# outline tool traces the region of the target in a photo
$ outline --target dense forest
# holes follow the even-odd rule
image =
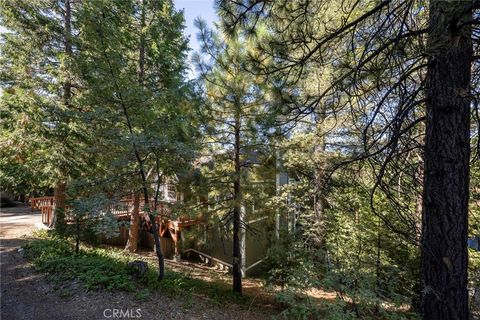
[[[140,230],[147,230],[153,237],[156,276],[147,282],[168,281],[162,220],[167,214],[159,209],[169,191],[162,191],[169,182],[182,197],[168,209],[177,219],[199,219],[206,227],[190,237],[198,242],[208,230],[216,230],[220,238],[228,238],[231,288],[235,296],[242,296],[245,276],[245,237],[258,238],[264,233],[266,250],[257,274],[282,310],[279,319],[480,319],[480,66],[480,1],[381,0],[218,0],[213,4],[219,19],[213,26],[199,18],[195,22],[200,51],[192,52],[185,31],[184,11],[176,9],[173,0],[6,0],[0,4],[0,22],[5,29],[0,39],[0,187],[4,194],[21,197],[53,196],[53,220],[48,224],[56,240],[76,245],[76,254],[97,235],[117,237],[120,226],[128,231],[125,252],[140,251]],[[110,208],[126,197],[133,199],[127,221],[118,221]],[[334,300],[320,303],[305,292],[317,289],[334,293]],[[246,222],[262,218],[261,226]]]

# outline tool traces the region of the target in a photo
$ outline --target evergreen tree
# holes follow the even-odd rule
[[[75,100],[78,92],[77,81],[72,72],[72,64],[78,52],[78,41],[75,15],[77,4],[72,4],[70,0],[40,0],[30,1],[16,0],[1,2],[1,23],[7,30],[2,36],[1,75],[2,95],[1,99],[2,131],[2,159],[1,164],[2,184],[17,192],[31,192],[37,187],[55,187],[55,220],[58,231],[63,233],[64,227],[65,187],[68,180],[82,173],[86,160],[80,156],[88,138],[77,116],[81,108]]]
[[[393,220],[376,209],[375,213],[392,229],[406,238],[418,239],[415,229],[415,212],[409,213],[407,209],[391,190],[388,180],[393,172],[408,172],[409,162],[398,161],[411,149],[424,147],[422,249],[422,314],[425,319],[464,319],[468,318],[466,233],[468,222],[468,202],[470,138],[471,88],[477,86],[476,77],[471,76],[472,65],[476,71],[477,60],[473,58],[473,41],[477,38],[473,27],[479,24],[474,17],[480,5],[477,1],[458,3],[430,1],[428,5],[421,1],[407,1],[399,3],[391,1],[365,1],[360,3],[355,1],[324,2],[300,1],[242,1],[238,2],[218,1],[226,28],[236,31],[240,25],[248,34],[255,33],[255,26],[264,22],[274,35],[264,48],[259,65],[271,58],[276,62],[263,69],[265,75],[278,74],[288,77],[302,78],[305,70],[314,63],[332,64],[341,71],[331,79],[331,85],[311,97],[310,104],[318,104],[328,99],[338,102],[337,96],[347,97],[345,106],[361,119],[364,145],[362,153],[347,161],[372,159],[379,164],[374,189],[388,190],[388,200],[398,207],[398,216]],[[414,136],[422,132],[421,123],[425,123],[425,144]],[[341,19],[327,19],[330,11],[343,12]],[[317,33],[310,23],[319,23],[321,32]],[[403,228],[397,228],[396,222],[402,222]]]
[[[209,182],[213,190],[210,195],[222,202],[217,203],[224,215],[221,220],[228,222],[233,221],[233,292],[242,294],[242,267],[244,259],[241,247],[241,234],[246,227],[245,218],[246,195],[252,182],[251,171],[252,167],[259,163],[265,146],[264,125],[264,119],[267,114],[264,102],[265,89],[258,78],[248,73],[245,65],[249,51],[253,49],[252,44],[241,37],[224,38],[221,33],[215,32],[208,28],[203,20],[196,20],[196,25],[199,30],[199,39],[202,45],[201,52],[207,55],[208,60],[202,59],[199,54],[194,56],[203,85],[206,102],[205,118],[207,122],[208,134],[205,142],[212,158],[214,167],[210,174]]]
[[[111,156],[109,166],[118,168],[134,181],[133,193],[140,192],[143,199],[143,211],[147,214],[146,219],[155,240],[155,246],[159,264],[159,281],[164,278],[164,258],[161,250],[159,232],[156,220],[159,214],[156,210],[159,199],[158,189],[163,175],[172,175],[191,159],[195,133],[195,129],[190,117],[192,105],[187,101],[190,90],[184,81],[187,42],[182,34],[183,26],[183,14],[175,10],[171,1],[129,1],[117,2],[98,0],[85,3],[79,16],[79,23],[82,36],[82,48],[79,71],[85,90],[82,94],[83,102],[90,107],[90,129],[103,139],[106,148],[110,148]],[[137,210],[133,211],[132,228],[138,228]]]

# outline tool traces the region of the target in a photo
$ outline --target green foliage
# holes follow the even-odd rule
[[[318,255],[318,253],[308,249],[303,242],[296,239],[299,235],[291,235],[283,232],[278,241],[275,241],[269,248],[264,263],[264,269],[267,270],[266,286],[280,286],[282,290],[289,289],[294,291],[301,292],[305,289],[318,285],[318,268],[312,255]]]
[[[480,290],[480,252],[476,251],[472,249],[469,249],[469,264],[468,269],[469,287],[472,293],[476,290]],[[479,301],[474,301],[472,298],[471,305],[473,310],[480,308],[480,304]]]
[[[318,263],[313,259],[311,255],[317,255],[318,253],[308,249],[303,242],[298,240],[299,234],[292,235],[285,232],[281,234],[280,239],[273,244],[268,250],[267,255],[264,261],[264,269],[267,270],[267,276],[265,280],[266,287],[275,290],[279,285],[280,289],[275,295],[276,300],[284,309],[278,318],[293,319],[324,319],[324,313],[320,311],[321,307],[318,302],[314,300],[305,293],[306,288],[318,287],[319,283]]]
[[[58,179],[78,176],[84,169],[91,155],[85,151],[85,144],[90,138],[77,111],[82,107],[72,98],[77,92],[78,79],[73,75],[72,64],[75,55],[66,48],[67,41],[72,49],[77,49],[78,38],[70,33],[76,29],[76,18],[72,18],[67,31],[66,10],[67,1],[37,0],[30,1],[14,0],[2,2],[0,6],[0,19],[7,32],[2,32],[0,43],[1,50],[0,65],[0,115],[2,119],[0,141],[1,146],[0,169],[0,181],[3,187],[12,192],[26,193],[53,186]]]
[[[95,234],[104,236],[107,238],[111,238],[115,237],[119,235],[119,228],[121,225],[118,221],[117,217],[108,211],[107,213],[100,218],[98,222],[94,225],[93,229],[95,233]]]
[[[78,99],[87,107],[82,116],[88,120],[88,128],[97,138],[91,149],[100,155],[97,159],[98,169],[85,178],[87,187],[107,190],[117,198],[146,188],[151,201],[156,193],[156,186],[166,178],[180,175],[188,169],[195,154],[197,132],[195,115],[196,97],[192,87],[185,81],[187,40],[183,34],[183,14],[175,9],[171,1],[127,1],[117,2],[97,0],[84,3],[78,12],[78,23],[82,31],[83,50],[79,54],[77,72],[85,88]],[[140,174],[140,170],[144,171],[145,178]]]
[[[271,246],[265,264],[268,271],[267,284],[280,286],[281,290],[277,297],[287,308],[285,312],[292,317],[309,317],[307,310],[314,315],[319,307],[322,311],[322,318],[340,319],[349,317],[393,319],[410,317],[415,318],[416,314],[404,312],[418,300],[419,258],[418,248],[392,233],[378,216],[372,212],[368,187],[360,183],[370,183],[369,177],[357,177],[356,181],[345,174],[334,175],[326,199],[327,207],[323,212],[325,237],[321,247],[312,246],[309,237],[316,232],[315,227],[310,224],[312,213],[309,207],[311,196],[311,189],[307,179],[300,179],[282,189],[278,197],[272,201],[271,205],[276,206],[285,218],[295,216],[295,220],[285,224],[292,225]],[[305,296],[305,288],[316,288],[336,292],[337,302],[321,305]],[[381,206],[387,201],[380,197],[373,199],[386,216],[392,214],[387,206]],[[289,206],[287,199],[298,206]],[[286,155],[290,157],[294,150],[290,150]]]
[[[114,204],[114,200],[109,200],[104,194],[98,193],[91,196],[73,200],[70,203],[71,207],[69,213],[75,224],[80,224],[80,230],[73,230],[77,226],[72,226],[69,234],[79,232],[82,234],[77,235],[83,240],[91,239],[102,235],[108,238],[116,237],[119,233],[120,224],[116,217],[109,210]]]
[[[149,263],[149,269],[145,276],[139,279],[132,278],[127,263],[138,259],[138,257],[114,248],[96,248],[88,246],[82,246],[79,254],[75,254],[75,249],[72,243],[49,232],[40,232],[36,234],[39,239],[32,240],[24,246],[24,257],[33,263],[38,270],[47,274],[49,280],[59,287],[66,285],[71,281],[78,280],[89,290],[95,290],[100,289],[134,291],[139,299],[146,300],[152,291],[161,290],[174,296],[187,297],[191,299],[196,295],[207,297],[211,303],[220,305],[226,301],[244,304],[252,303],[251,299],[239,297],[231,292],[231,288],[223,282],[208,282],[193,278],[187,274],[166,270],[164,281],[157,282],[156,263]]]
[[[347,181],[339,180],[330,198],[330,207],[327,211],[327,231],[326,248],[328,252],[327,269],[323,281],[324,287],[335,290],[339,296],[347,302],[351,302],[354,310],[359,314],[374,314],[379,312],[385,316],[395,312],[388,312],[402,308],[409,307],[418,293],[416,292],[419,278],[419,259],[418,252],[416,247],[391,234],[378,216],[372,214],[369,199],[368,193],[362,193],[363,187]],[[389,308],[381,307],[390,304]],[[382,198],[379,202],[385,202]]]
[[[325,319],[324,315],[321,311],[318,303],[310,298],[305,296],[301,296],[297,293],[293,292],[290,290],[286,290],[279,293],[276,297],[277,301],[286,308],[282,312],[277,318],[306,320],[309,319]]]
[[[134,288],[134,282],[129,278],[124,258],[120,255],[111,253],[107,255],[107,250],[98,249],[83,251],[76,255],[72,244],[60,238],[47,236],[29,243],[24,247],[25,251],[25,257],[33,262],[39,270],[48,274],[50,279],[56,283],[60,283],[75,279],[80,280],[88,290],[102,288],[132,291]]]
[[[171,0],[141,1],[93,1],[15,0],[1,3],[0,19],[8,32],[2,32],[0,45],[2,50],[0,76],[1,85],[0,114],[2,119],[0,181],[4,189],[14,192],[30,192],[53,186],[58,179],[84,186],[72,196],[77,197],[83,192],[103,188],[118,189],[117,194],[121,194],[133,186],[138,188],[138,182],[130,176],[136,161],[132,151],[132,144],[137,145],[141,156],[150,155],[145,161],[146,166],[159,166],[163,174],[172,175],[181,172],[193,156],[196,129],[193,108],[197,99],[192,88],[184,79],[186,72],[187,40],[183,34],[183,13],[176,10]],[[126,121],[119,99],[129,112],[133,133],[125,130]],[[66,17],[67,4],[71,7],[69,24]],[[144,48],[142,63],[139,57],[140,43]],[[143,77],[139,75],[140,64],[143,64]]]

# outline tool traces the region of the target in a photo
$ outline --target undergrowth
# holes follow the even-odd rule
[[[45,273],[48,279],[57,287],[70,281],[79,281],[88,290],[95,290],[99,289],[116,290],[135,292],[138,299],[143,300],[147,299],[151,292],[158,290],[173,295],[182,295],[185,299],[186,297],[200,296],[206,298],[210,303],[221,304],[227,301],[243,304],[249,303],[248,298],[235,295],[225,283],[208,282],[193,278],[181,273],[167,270],[163,281],[157,282],[157,269],[155,265],[149,263],[149,269],[145,275],[139,278],[132,275],[127,265],[131,261],[139,258],[116,248],[96,248],[83,245],[79,253],[75,253],[74,243],[44,231],[36,233],[36,238],[24,246],[24,257],[31,262],[41,272]]]

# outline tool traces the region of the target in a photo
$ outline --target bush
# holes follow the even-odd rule
[[[301,240],[295,239],[294,235],[290,234],[282,234],[279,240],[273,244],[268,250],[264,263],[264,268],[268,271],[266,281],[267,286],[276,285],[280,286],[283,290],[288,288],[293,290],[298,289],[302,291],[305,289],[319,284],[318,264],[314,256],[317,252],[310,250]]]
[[[86,251],[82,250],[79,254],[75,254],[75,248],[71,243],[54,236],[43,236],[41,239],[35,240],[24,246],[26,258],[34,263],[39,270],[48,274],[49,278],[56,283],[77,279],[81,281],[87,289],[93,289],[102,288],[132,291],[135,286],[133,281],[129,276],[125,259],[116,258],[106,252],[106,250],[98,249]]]
[[[239,297],[232,292],[230,286],[224,283],[208,282],[192,278],[187,274],[180,273],[167,270],[163,282],[158,282],[156,264],[150,264],[147,272],[141,277],[133,277],[127,263],[136,260],[138,256],[131,255],[119,249],[113,248],[104,249],[82,246],[79,254],[75,254],[75,247],[74,243],[48,232],[40,232],[36,234],[37,238],[24,246],[24,257],[33,263],[38,270],[47,274],[48,279],[56,285],[75,280],[80,281],[87,290],[103,289],[114,290],[137,291],[137,297],[145,299],[150,291],[161,290],[169,294],[191,297],[198,294],[207,297],[213,304],[222,304],[227,300],[232,302],[251,303],[247,298]]]

